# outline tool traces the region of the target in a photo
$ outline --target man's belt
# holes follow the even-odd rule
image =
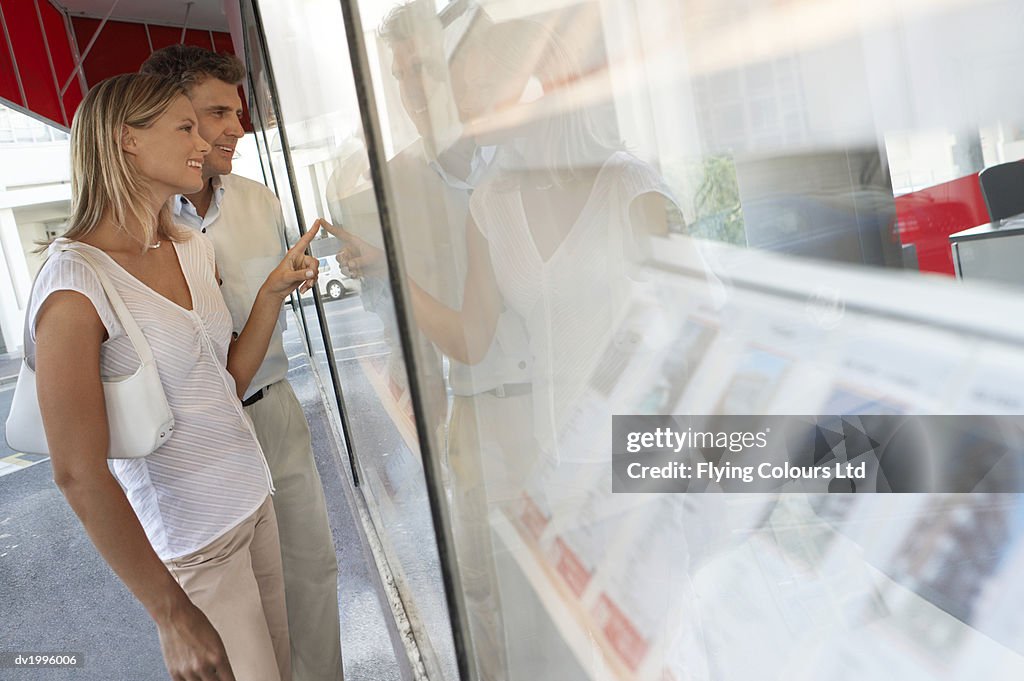
[[[532,383],[510,383],[500,385],[493,389],[485,392],[485,394],[489,394],[499,398],[516,397],[528,394],[532,392]]]
[[[269,392],[269,388],[274,384],[270,384],[260,389],[247,398],[242,401],[242,406],[247,407],[261,400]]]

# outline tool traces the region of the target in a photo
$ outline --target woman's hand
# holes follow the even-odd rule
[[[237,393],[240,400],[264,360],[274,330],[281,313],[283,303],[297,287],[300,294],[315,286],[319,268],[318,260],[304,253],[319,230],[315,224],[287,253],[278,266],[268,275],[254,302],[244,327],[228,350],[227,369],[235,380]]]
[[[314,222],[313,229],[321,227],[344,243],[344,248],[335,256],[338,263],[349,276],[360,277],[379,274],[386,267],[384,251],[372,245],[368,242],[340,227],[335,226],[321,218]]]
[[[303,235],[287,253],[282,261],[268,276],[261,290],[277,299],[283,301],[298,287],[300,294],[311,288],[315,285],[319,268],[319,261],[304,252],[319,231],[319,225],[315,222],[313,227]]]
[[[164,660],[173,681],[235,681],[222,640],[206,616],[192,602],[188,602],[164,620],[157,620],[159,637]]]

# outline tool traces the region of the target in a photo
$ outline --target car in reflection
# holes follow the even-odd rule
[[[361,289],[360,281],[343,273],[335,257],[320,257],[319,262],[319,268],[318,285],[321,296],[331,300],[337,300],[354,293],[359,293]]]
[[[318,287],[321,298],[327,301],[340,300],[350,295],[359,293],[361,289],[360,281],[345,274],[333,256],[318,257],[319,264]],[[312,303],[312,291],[306,291],[301,296],[303,304]]]

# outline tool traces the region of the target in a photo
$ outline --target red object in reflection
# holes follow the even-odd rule
[[[562,538],[557,538],[555,543],[556,559],[556,568],[576,597],[581,597],[591,579],[592,575],[572,549],[566,544]]]
[[[648,652],[649,643],[617,605],[606,594],[602,593],[593,613],[598,625],[613,648],[631,671],[636,671]]]
[[[529,496],[526,492],[523,491],[521,500],[522,504],[520,511],[520,521],[533,540],[538,541],[542,535],[549,521],[549,519]]]
[[[990,218],[983,198],[977,173],[897,197],[895,201],[897,220],[896,228],[902,244],[915,244],[920,271],[954,275],[954,269],[948,237],[953,233],[989,222]]]

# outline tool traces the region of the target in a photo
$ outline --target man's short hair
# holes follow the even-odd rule
[[[207,49],[193,46],[175,44],[153,52],[140,68],[141,72],[159,76],[176,81],[189,94],[191,89],[208,78],[212,77],[233,85],[240,85],[246,76],[245,66],[233,55],[225,53],[220,54]]]
[[[422,41],[432,39],[443,41],[441,34],[441,24],[436,14],[431,0],[411,0],[393,7],[384,18],[378,30],[379,35],[390,48],[396,43],[418,39]]]

